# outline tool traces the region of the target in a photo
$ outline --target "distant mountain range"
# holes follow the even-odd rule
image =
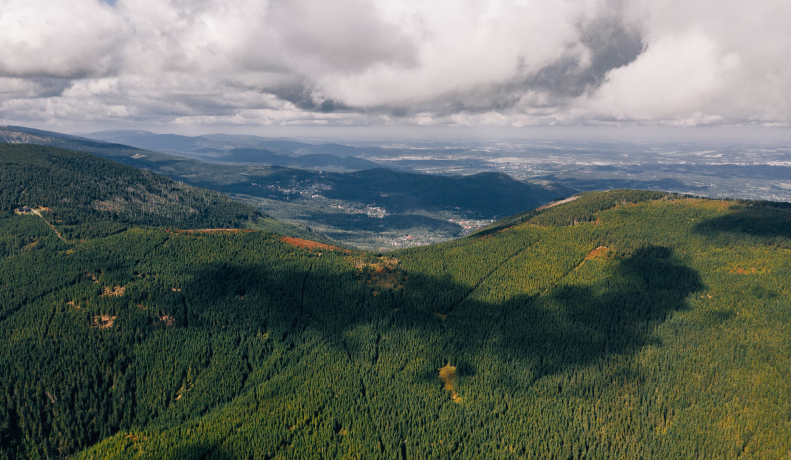
[[[115,130],[84,134],[85,138],[128,145],[143,149],[179,154],[211,161],[235,163],[263,164],[294,167],[308,169],[359,170],[381,167],[377,163],[357,157],[380,153],[385,149],[377,148],[361,148],[338,144],[328,143],[315,145],[282,138],[265,138],[256,136],[216,134],[201,136],[186,136],[171,134],[159,134],[143,131]]]
[[[355,157],[341,157],[330,154],[310,154],[295,156],[270,150],[250,148],[238,148],[229,150],[227,155],[219,159],[224,162],[234,163],[263,164],[294,167],[306,169],[333,168],[339,168],[349,170],[362,170],[382,167],[375,162]]]
[[[232,136],[220,134],[193,137],[170,134],[158,134],[141,131],[106,131],[79,136],[15,126],[0,126],[0,142],[11,143],[27,143],[73,149],[99,154],[112,150],[146,150],[214,162],[254,164],[291,167],[305,169],[318,169],[342,171],[354,171],[382,167],[378,163],[355,156],[372,153],[376,148],[361,149],[356,147],[334,144],[313,145],[289,140],[259,138],[255,136]]]

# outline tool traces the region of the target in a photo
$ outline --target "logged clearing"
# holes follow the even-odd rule
[[[115,296],[123,296],[125,291],[125,287],[121,286],[115,286],[112,290],[108,287],[104,288],[102,296],[104,297]]]
[[[365,275],[365,280],[368,286],[385,289],[396,289],[403,288],[403,284],[407,277],[400,268],[399,264],[399,260],[394,258],[380,257],[376,262],[367,262],[360,260],[355,260],[355,267]]]
[[[112,327],[117,316],[103,315],[98,315],[94,317],[93,326],[100,329],[107,329]]]
[[[162,324],[166,327],[171,327],[175,326],[175,320],[173,316],[169,315],[163,315],[159,317],[159,319],[160,324]]]
[[[347,252],[351,251],[341,249],[341,248],[325,244],[303,239],[299,238],[289,237],[284,237],[280,240],[290,245],[308,249],[313,249],[315,248],[331,250],[342,250]]]
[[[382,273],[388,270],[393,270],[397,268],[399,263],[399,260],[395,258],[380,257],[376,262],[367,262],[360,260],[355,260],[355,267],[361,270],[366,267],[370,267],[376,273]]]
[[[461,398],[458,394],[455,389],[454,384],[456,377],[456,367],[447,364],[443,367],[438,369],[439,371],[439,377],[443,384],[444,389],[450,392],[452,401],[457,403],[461,403]]]

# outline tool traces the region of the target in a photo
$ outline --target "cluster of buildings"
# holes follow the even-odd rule
[[[448,219],[448,221],[459,225],[464,229],[464,233],[465,235],[473,232],[494,222],[494,220],[482,220],[464,219],[460,220]]]

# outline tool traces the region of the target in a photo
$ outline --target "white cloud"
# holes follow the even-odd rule
[[[780,0],[756,0],[750,3],[670,0],[432,0],[267,0],[118,0],[114,6],[98,0],[0,0],[0,119],[61,123],[70,120],[152,123],[255,125],[290,124],[368,125],[382,124],[514,126],[624,122],[655,124],[790,123],[791,112],[791,36],[786,23],[791,14],[791,3]]]
[[[419,45],[416,65],[408,67],[385,65],[375,65],[354,74],[329,74],[318,80],[329,96],[361,106],[390,104],[417,103],[449,93],[473,90],[483,85],[503,84],[520,75],[528,75],[549,64],[579,40],[579,32],[574,23],[585,15],[585,2],[505,1],[482,2],[473,0],[450,0],[430,2],[404,0],[387,4],[389,14],[407,30]]]
[[[734,76],[742,65],[738,54],[732,52],[726,54],[708,37],[699,33],[682,36],[666,36],[649,45],[646,51],[634,62],[624,67],[612,70],[608,75],[608,81],[584,103],[595,114],[620,120],[636,120],[667,119],[697,117],[701,114],[719,109],[728,98]]]
[[[115,71],[119,57],[116,53],[126,34],[125,20],[109,6],[96,0],[42,1],[16,0],[0,0],[0,76],[29,77],[53,76],[58,77],[77,77],[103,75]]]

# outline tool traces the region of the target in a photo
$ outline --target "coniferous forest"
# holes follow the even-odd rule
[[[265,231],[255,210],[221,196],[86,154],[44,147],[1,146],[0,181],[0,458],[301,459],[553,458],[558,459],[789,458],[791,446],[791,207],[780,203],[702,199],[657,192],[618,190],[586,193],[570,202],[512,217],[459,241],[381,254],[352,250]]]

